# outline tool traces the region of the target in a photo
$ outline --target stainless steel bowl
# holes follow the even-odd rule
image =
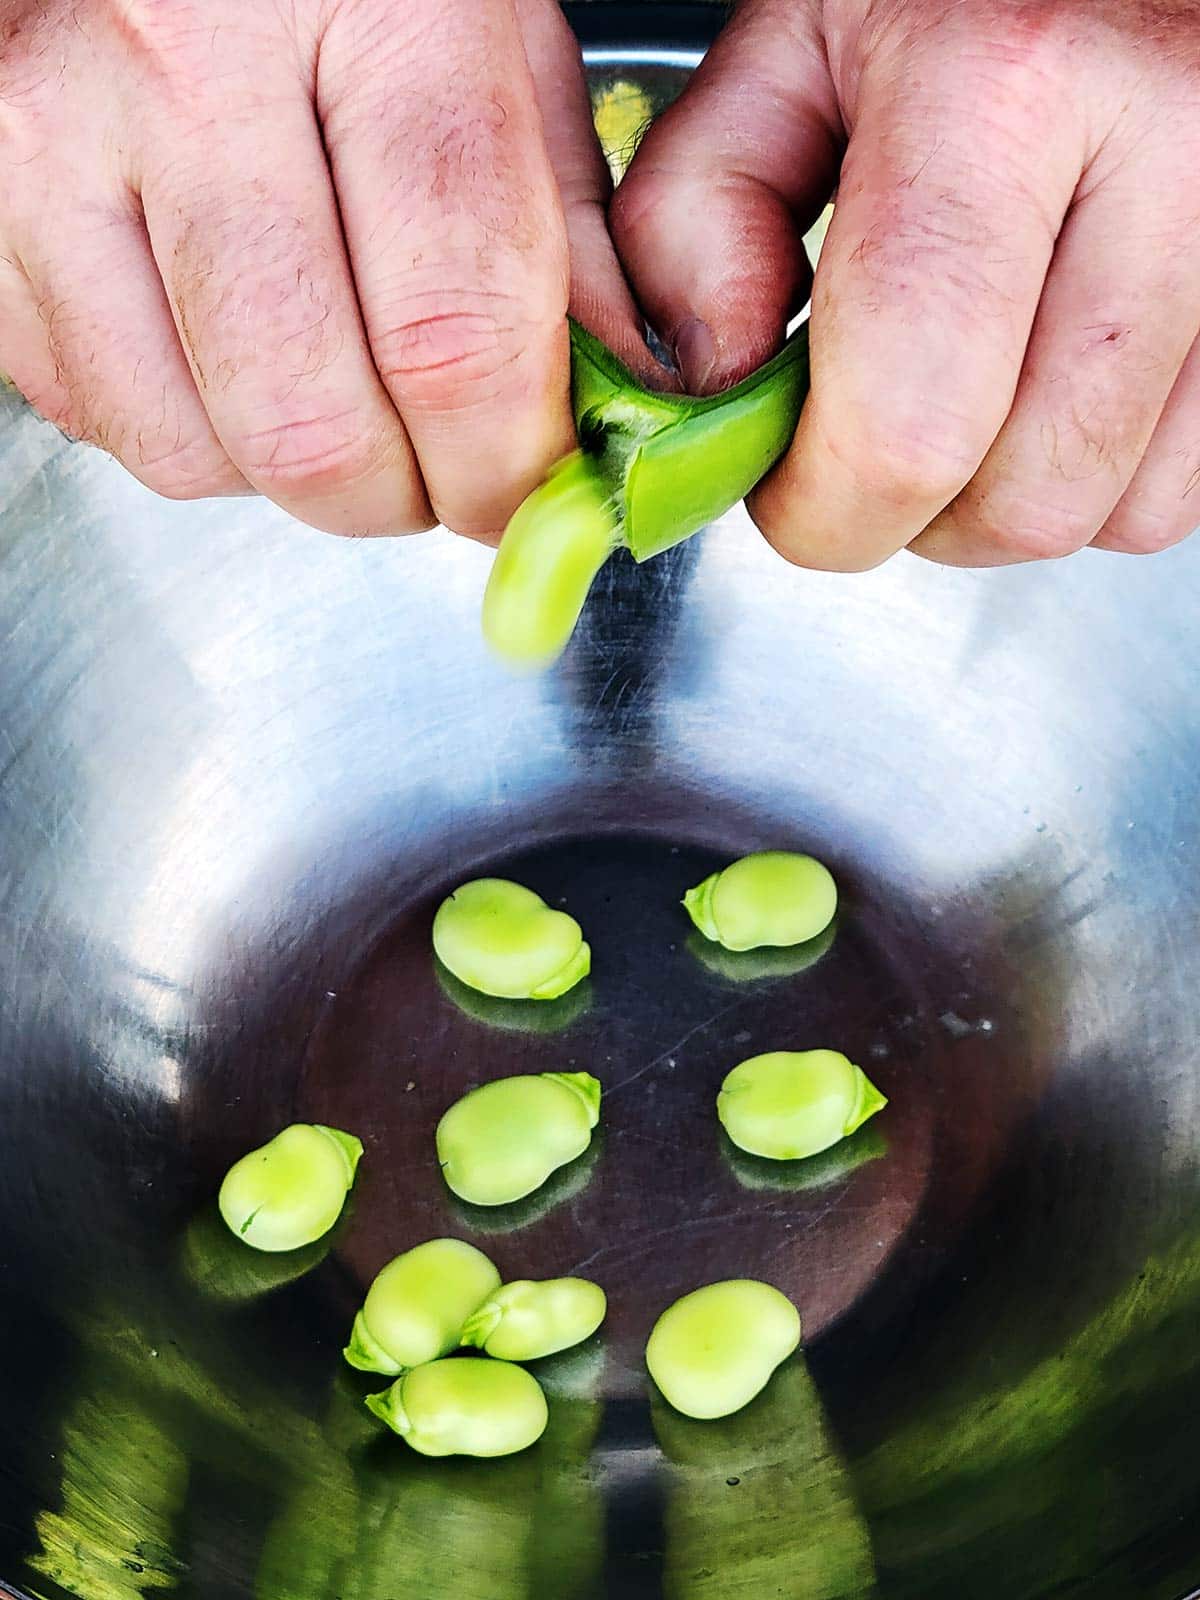
[[[8,400],[0,428],[0,1576],[15,1595],[284,1600],[708,1599],[1176,1600],[1200,1581],[1200,1233],[1198,1227],[1200,901],[1200,541],[1148,562],[1087,554],[1057,565],[972,575],[901,559],[869,577],[827,577],[786,569],[739,514],[644,569],[613,564],[561,669],[542,681],[512,680],[483,653],[477,619],[489,554],[441,533],[398,543],[337,543],[253,502],[167,506]],[[339,1353],[365,1282],[401,1247],[446,1231],[480,1242],[509,1276],[585,1270],[608,1287],[613,1312],[603,1339],[545,1373],[555,1420],[541,1446],[506,1463],[428,1463],[378,1432]],[[596,1071],[607,1087],[601,1147],[522,1212],[468,1213],[442,1189],[431,1138],[435,1117],[464,1085],[502,1072],[575,1066]],[[694,1425],[649,1402],[640,1351],[655,1314],[682,1290],[732,1273],[768,1277],[797,1299],[807,1350],[740,1419]],[[483,867],[516,875],[577,912],[597,952],[587,990],[536,1015],[480,1005],[432,970],[430,911],[450,883]],[[856,1055],[892,1098],[860,1140],[796,1177],[733,1158],[712,1113],[726,1067],[759,1048],[827,1043]],[[293,1118],[351,1127],[368,1147],[352,1209],[330,1245],[299,1260],[252,1260],[215,1225],[211,1200],[227,1162]],[[764,972],[696,945],[676,902],[713,863],[766,843],[810,847],[834,866],[845,893],[832,945]],[[595,72],[677,87],[688,52],[666,40],[597,55]]]

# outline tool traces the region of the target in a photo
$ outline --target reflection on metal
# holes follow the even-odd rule
[[[787,1361],[756,1400],[741,1413],[708,1424],[680,1416],[656,1396],[652,1408],[655,1434],[668,1464],[663,1594],[670,1600],[751,1600],[781,1592],[793,1600],[866,1600],[877,1593],[869,1529],[857,1503],[854,1484],[825,1425],[820,1399],[802,1360]],[[773,1532],[786,1516],[793,1526]],[[780,1557],[781,1542],[788,1550],[786,1567]]]
[[[586,50],[587,66],[597,72],[625,69],[663,69],[673,72],[687,73],[695,69],[704,52],[687,48],[653,47],[644,48],[597,47]]]
[[[592,102],[595,127],[614,182],[619,182],[633,157],[639,143],[654,114],[652,102],[641,85],[620,77],[593,90]]]
[[[39,1547],[29,1560],[30,1571],[48,1578],[66,1592],[96,1600],[127,1600],[177,1586],[180,1565],[172,1554],[187,1484],[187,1459],[167,1432],[138,1408],[136,1397],[107,1376],[94,1392],[83,1393],[72,1407],[62,1433],[61,1505],[38,1515],[35,1527]]]

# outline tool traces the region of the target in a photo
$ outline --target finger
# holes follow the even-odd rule
[[[329,532],[356,535],[403,533],[431,525],[431,516],[410,442],[372,361],[357,304],[319,133],[305,93],[285,70],[263,61],[250,102],[178,113],[170,135],[155,139],[140,184],[153,249],[193,377],[218,438],[249,482],[301,520]],[[221,32],[212,30],[212,61],[197,60],[216,85],[243,80],[223,71]]]
[[[28,333],[34,403],[70,436],[103,448],[153,491],[178,500],[251,492],[214,433],[185,360],[139,213],[133,204],[114,204],[56,212],[52,231],[24,246],[22,257],[36,311]],[[88,262],[87,274],[78,272],[79,262]],[[40,336],[41,352],[32,348]]]
[[[910,542],[971,478],[1007,415],[1057,231],[1082,166],[1083,139],[1063,130],[1061,106],[1047,107],[1045,83],[1025,60],[1003,56],[984,74],[951,42],[930,34],[919,49],[882,56],[863,74],[861,100],[814,286],[811,339],[812,386],[792,448],[750,501],[751,514],[774,546],[791,561],[817,569],[860,570],[874,566]]]
[[[1176,544],[1200,526],[1200,341],[1193,344],[1172,390],[1152,438],[1133,477],[1093,544],[1102,549],[1137,554],[1150,554]]]
[[[612,188],[610,172],[596,134],[580,50],[557,0],[519,0],[518,12],[524,44],[544,124],[546,143],[564,213],[570,262],[570,309],[573,316],[597,335],[642,379],[659,388],[673,386],[671,376],[655,359],[646,344],[643,318],[635,303],[608,230],[607,208]]]
[[[573,443],[567,342],[568,266],[564,225],[516,17],[509,0],[479,7],[470,0],[413,0],[399,12],[388,0],[367,0],[338,12],[321,49],[318,100],[370,344],[380,373],[409,429],[436,514],[448,527],[477,537],[498,534],[519,502]]]
[[[0,247],[0,376],[8,379],[42,417],[66,432],[67,395],[50,349],[45,327],[39,314],[37,297],[12,247]]]
[[[816,8],[754,3],[743,7],[721,32],[680,99],[653,123],[613,199],[610,214],[615,244],[639,300],[660,336],[675,352],[689,391],[712,393],[745,376],[769,356],[781,339],[787,320],[805,300],[810,274],[801,239],[832,193],[843,134],[815,17]]]
[[[1194,250],[1194,200],[1187,171],[1172,172],[1168,153],[1156,150],[1152,166],[1134,163],[1076,201],[1056,247],[1011,413],[971,483],[913,546],[920,553],[947,564],[974,566],[1062,556],[1095,538],[1134,477],[1193,340],[1200,329],[1200,264]]]

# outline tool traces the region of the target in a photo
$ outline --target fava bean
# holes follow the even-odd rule
[[[555,464],[546,480],[524,499],[507,526],[485,592],[482,617],[484,637],[495,653],[513,668],[540,670],[558,658],[569,640],[597,572],[621,542],[618,517],[608,485],[592,459],[577,450]]]
[[[854,1131],[885,1106],[888,1101],[859,1068],[838,1052],[827,1049],[802,1052],[770,1052],[743,1061],[726,1076],[717,1099],[718,1117],[732,1141],[745,1152],[775,1160],[791,1160],[811,1156],[829,1148]]]
[[[395,1375],[443,1357],[459,1346],[464,1324],[481,1303],[500,1286],[500,1275],[485,1254],[462,1240],[443,1238],[430,1240],[399,1255],[377,1275],[354,1322],[350,1343],[343,1353],[348,1363],[359,1370]]]
[[[827,868],[810,856],[772,850],[748,855],[710,876],[685,894],[683,903],[695,926],[708,938],[735,952],[767,946],[780,947],[801,944],[821,934],[832,921],[837,905],[837,888]]]
[[[291,1251],[317,1241],[335,1224],[353,1184],[363,1147],[355,1136],[321,1125],[295,1124],[284,1129],[265,1145],[241,1158],[228,1172],[219,1191],[218,1206],[225,1223],[238,1238],[255,1249],[271,1252]]]
[[[535,1360],[563,1351],[589,1338],[603,1322],[607,1309],[605,1292],[597,1284],[579,1278],[569,1277],[542,1281],[518,1280],[503,1285],[476,1310],[463,1328],[462,1344],[480,1348],[490,1356],[517,1362]]]
[[[591,953],[578,923],[564,912],[550,908],[535,892],[506,879],[484,878],[461,885],[441,904],[433,923],[433,946],[442,964],[463,983],[484,994],[504,999],[551,1000],[565,993],[590,971]]]
[[[586,1151],[599,1117],[601,1086],[589,1073],[546,1073],[538,1075],[519,1075],[490,1081],[461,1098],[444,1113],[436,1132],[437,1152],[446,1182],[456,1195],[474,1205],[497,1206],[512,1203],[535,1191],[556,1170]]]
[[[710,1419],[730,1415],[749,1403],[764,1387],[775,1370],[798,1346],[801,1330],[799,1314],[789,1300],[773,1286],[754,1280],[740,1279],[711,1283],[677,1300],[658,1318],[647,1345],[646,1360],[651,1376],[667,1401],[677,1410],[695,1419]]]
[[[466,1455],[480,1457],[506,1456],[527,1448],[540,1438],[548,1423],[548,1406],[538,1381],[522,1367],[500,1360],[460,1358],[437,1360],[405,1372],[385,1393],[366,1397],[367,1407],[420,1453],[430,1456]]]

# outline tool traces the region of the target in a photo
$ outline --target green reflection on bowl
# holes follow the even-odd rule
[[[888,1148],[885,1133],[874,1123],[868,1123],[838,1144],[814,1156],[793,1160],[774,1160],[747,1153],[734,1144],[725,1132],[721,1131],[721,1152],[724,1163],[743,1187],[751,1190],[781,1192],[815,1190],[843,1181],[864,1165],[885,1155]]]
[[[557,999],[546,1001],[502,999],[482,994],[462,982],[435,956],[434,961],[435,976],[442,992],[458,1010],[476,1022],[505,1031],[536,1035],[562,1032],[574,1024],[591,1007],[592,985],[586,977]]]
[[[181,1240],[179,1261],[186,1278],[211,1299],[227,1302],[245,1302],[277,1290],[309,1273],[325,1259],[344,1227],[350,1210],[349,1199],[335,1226],[318,1240],[295,1251],[276,1253],[258,1251],[238,1240],[226,1226],[215,1204],[205,1207],[188,1225]]]
[[[736,984],[768,981],[796,976],[816,964],[830,949],[836,935],[836,918],[818,936],[799,945],[780,947],[763,947],[746,951],[731,951],[695,930],[687,939],[686,948],[706,969],[715,975]]]

